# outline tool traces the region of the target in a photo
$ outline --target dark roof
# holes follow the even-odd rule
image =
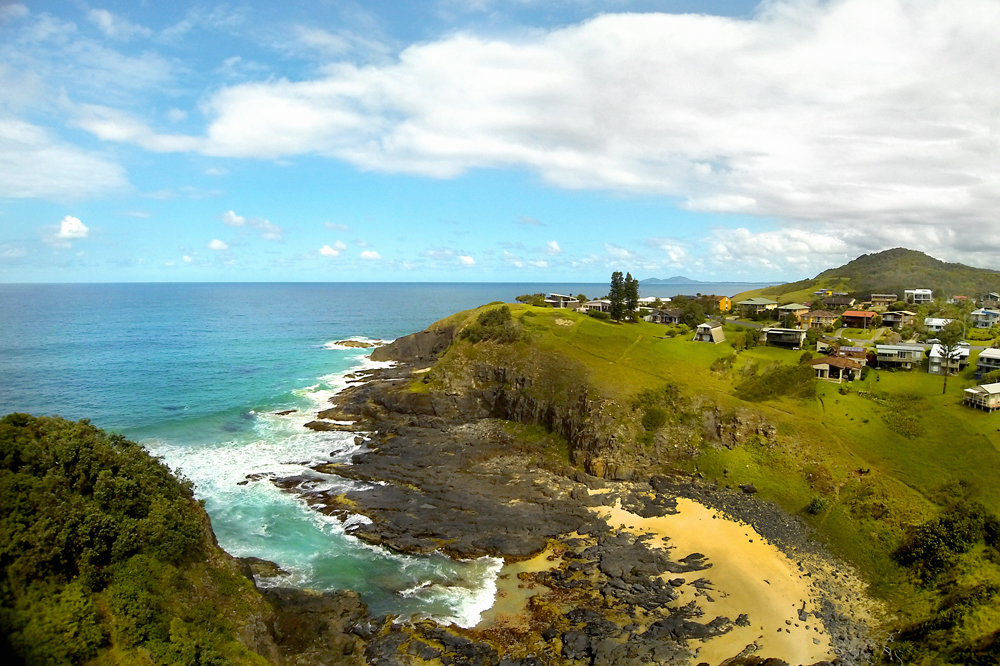
[[[856,300],[852,298],[842,297],[830,297],[826,298],[821,301],[826,305],[852,305]]]
[[[826,364],[846,369],[860,369],[861,365],[855,361],[847,358],[829,356],[822,358],[810,360],[810,365]]]
[[[823,310],[809,311],[804,317],[828,317],[837,318],[838,314]]]

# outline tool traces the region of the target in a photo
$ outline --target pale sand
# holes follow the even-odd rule
[[[552,548],[546,548],[544,551],[532,558],[518,562],[504,564],[496,580],[497,592],[493,606],[481,614],[480,622],[475,627],[479,629],[490,627],[506,626],[511,627],[524,625],[527,619],[525,611],[528,599],[534,595],[547,593],[551,590],[544,585],[524,582],[518,578],[518,574],[525,572],[535,573],[558,568],[562,562],[561,556],[554,556]]]
[[[798,611],[806,601],[805,609],[809,614],[817,610],[817,596],[811,588],[812,579],[775,546],[767,542],[751,526],[731,520],[692,500],[677,498],[677,514],[651,518],[644,518],[621,508],[618,502],[615,507],[596,507],[612,527],[626,526],[628,532],[636,534],[652,533],[659,537],[646,542],[651,545],[672,548],[671,558],[677,560],[695,552],[702,553],[713,566],[706,570],[680,575],[689,583],[703,576],[712,582],[711,602],[704,596],[695,596],[696,589],[690,585],[681,585],[679,605],[694,599],[705,614],[701,621],[709,621],[718,616],[725,616],[735,621],[742,612],[749,616],[750,627],[734,627],[728,634],[701,642],[691,640],[690,645],[700,649],[695,663],[704,661],[714,665],[738,654],[753,643],[760,645],[759,656],[780,658],[792,664],[810,664],[834,657],[828,635],[822,623],[811,615],[805,623],[799,620]],[[678,576],[666,574],[662,577],[668,580]]]

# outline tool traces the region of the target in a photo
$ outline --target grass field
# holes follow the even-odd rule
[[[962,390],[972,383],[972,369],[948,380],[947,391],[942,395],[943,378],[920,372],[871,370],[865,380],[843,385],[818,381],[815,398],[804,400],[781,398],[749,403],[734,397],[734,388],[752,368],[759,372],[776,364],[791,366],[799,364],[803,352],[762,346],[737,354],[729,370],[710,370],[714,362],[734,355],[731,344],[692,343],[692,333],[668,336],[669,327],[647,323],[619,324],[564,310],[511,306],[513,317],[521,323],[529,340],[517,343],[508,355],[523,364],[563,362],[560,382],[584,381],[601,396],[625,407],[642,391],[673,383],[700,405],[734,413],[755,414],[775,426],[779,437],[729,449],[704,441],[696,458],[670,461],[668,467],[699,471],[725,485],[754,483],[761,495],[814,524],[821,539],[838,555],[853,563],[870,583],[873,593],[906,616],[888,620],[889,625],[931,615],[942,596],[932,589],[919,587],[890,557],[909,530],[963,499],[982,502],[993,514],[1000,512],[1000,413],[988,414],[961,405]],[[962,558],[950,586],[1000,578],[1000,567],[983,554],[974,552]],[[976,610],[975,619],[956,629],[958,635],[1000,627],[1000,608]],[[806,507],[819,497],[826,507],[814,516],[806,512]],[[727,336],[747,329],[726,325]],[[852,330],[847,337],[862,338]]]

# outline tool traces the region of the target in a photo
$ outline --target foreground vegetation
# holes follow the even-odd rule
[[[534,378],[525,390],[551,401],[550,415],[570,409],[582,389],[602,403],[601,421],[612,425],[619,459],[627,458],[643,473],[696,472],[725,485],[753,484],[761,494],[811,523],[831,550],[857,567],[888,611],[881,621],[887,640],[886,662],[920,664],[997,664],[1000,609],[995,602],[1000,588],[1000,524],[995,517],[1000,511],[1000,414],[993,415],[961,406],[961,390],[971,382],[971,370],[942,390],[941,378],[918,372],[869,371],[864,379],[845,386],[815,381],[803,352],[769,347],[691,342],[691,334],[668,336],[668,327],[643,322],[620,324],[574,312],[521,305],[508,308],[520,336],[508,342],[460,340],[453,345],[423,383],[446,388],[474,362],[497,363]],[[488,307],[451,317],[439,324],[472,324]],[[749,434],[736,441],[719,433],[739,430]],[[729,339],[740,337],[728,326]],[[566,457],[574,461],[572,442]]]
[[[52,666],[64,664],[265,664],[263,657],[249,650],[239,638],[269,612],[264,602],[226,554],[215,544],[205,512],[193,498],[190,484],[178,481],[163,464],[149,456],[139,445],[93,427],[89,423],[11,414],[0,419],[0,630],[25,663]]]

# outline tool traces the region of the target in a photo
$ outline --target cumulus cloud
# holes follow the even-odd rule
[[[193,258],[190,256],[186,254],[182,256],[182,261],[187,264],[189,264],[193,262]]]
[[[673,267],[678,267],[690,260],[689,252],[685,247],[683,243],[677,240],[668,238],[649,238],[645,244],[665,256],[668,266]]]
[[[282,236],[282,231],[280,227],[272,223],[268,220],[259,218],[247,218],[237,214],[232,209],[222,214],[221,218],[224,224],[228,226],[239,227],[247,226],[260,232],[261,239],[270,240],[281,240]]]
[[[1000,60],[995,57],[1000,24],[1000,4],[990,0],[840,0],[828,2],[773,0],[749,20],[690,14],[604,14],[583,23],[506,39],[461,33],[407,47],[394,60],[377,64],[332,63],[307,80],[272,79],[220,88],[203,103],[211,121],[202,137],[159,136],[137,122],[95,110],[81,125],[108,140],[130,141],[154,150],[195,150],[210,155],[275,159],[308,153],[335,157],[365,169],[449,178],[478,167],[528,168],[556,186],[679,196],[689,210],[749,214],[816,226],[830,221],[855,230],[896,222],[986,231],[1000,202],[1000,178],[996,165],[1000,119]],[[337,39],[315,34],[303,38],[338,49]]]
[[[245,217],[236,214],[234,211],[230,210],[222,214],[222,219],[223,223],[229,226],[239,227],[245,225],[246,221]]]
[[[548,241],[546,247],[546,252],[551,255],[561,254],[562,250],[556,241]]]
[[[324,256],[333,257],[339,256],[347,248],[346,244],[339,240],[330,245],[325,245],[320,249],[320,253]]]
[[[87,17],[94,24],[107,36],[116,39],[122,39],[126,40],[136,36],[151,37],[153,32],[148,28],[133,23],[122,17],[103,9],[93,9],[88,12]]]
[[[80,219],[73,216],[67,215],[60,221],[59,230],[56,234],[56,238],[61,239],[79,239],[86,238],[89,233],[89,229]]]
[[[378,252],[374,251],[363,251],[360,255],[362,259],[367,260],[378,260],[382,258]]]
[[[217,251],[224,251],[228,249],[229,245],[222,241],[217,239],[213,239],[208,245],[209,249]]]
[[[635,258],[637,256],[634,252],[611,243],[605,243],[604,246],[606,252],[613,258],[621,260],[630,260]]]
[[[475,264],[475,261],[473,257],[468,255],[461,255],[457,257],[461,264],[467,266],[471,266]]]

